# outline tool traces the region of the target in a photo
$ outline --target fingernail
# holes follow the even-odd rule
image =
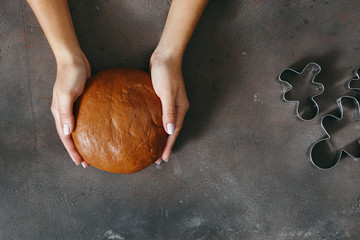
[[[169,135],[173,135],[174,133],[174,124],[172,123],[168,123],[167,126],[167,131]]]
[[[160,159],[158,159],[155,163],[158,165],[160,165],[161,161],[161,157]]]
[[[84,168],[86,169],[87,167],[86,161],[85,163],[84,160],[81,164],[83,167]]]
[[[169,158],[164,155],[163,154],[162,159],[163,161],[168,162],[168,160]]]
[[[64,135],[66,135],[66,136],[70,134],[70,126],[68,124],[64,124],[63,127]]]

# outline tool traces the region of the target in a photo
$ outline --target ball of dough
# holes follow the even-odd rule
[[[118,69],[103,70],[88,80],[83,93],[76,103],[74,110],[76,125],[72,137],[78,151],[85,161],[97,168],[106,171],[117,173],[133,173],[141,170],[147,167],[160,158],[167,138],[167,135],[163,128],[162,119],[161,104],[160,100],[154,92],[149,74],[143,71],[135,69]]]

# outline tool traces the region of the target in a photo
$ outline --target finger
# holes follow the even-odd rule
[[[162,160],[161,158],[159,159],[155,162],[157,165],[161,165],[160,164]]]
[[[68,96],[64,95],[60,95],[59,97],[58,95],[58,99],[59,105],[58,103],[59,109],[59,113],[62,129],[63,127],[63,134],[66,136],[70,135],[74,128],[74,124],[73,107],[74,99],[72,99]]]
[[[164,148],[162,155],[162,159],[166,162],[167,162],[171,154],[172,149],[177,137],[178,136],[182,126],[184,119],[185,116],[188,109],[188,102],[187,105],[184,105],[177,107],[177,116],[175,124],[176,127],[173,135],[169,135]]]
[[[66,115],[67,114],[60,111],[64,111],[64,108],[61,109],[58,104],[54,104],[58,106],[52,109],[56,125],[57,131],[64,146],[73,161],[74,161],[76,165],[79,165],[84,161],[76,149],[76,148],[71,137],[71,132],[73,131],[74,127],[74,119],[72,113],[72,105],[71,108],[71,112],[70,116]],[[60,100],[58,99],[55,101],[63,103],[61,104],[68,102],[65,100]]]
[[[162,155],[162,160],[165,160],[163,161],[168,162],[169,158],[171,154],[171,151],[176,139],[176,136],[175,135],[172,135],[168,136]]]
[[[84,161],[80,155],[77,151],[73,142],[70,136],[72,135],[65,136],[63,132],[63,130],[61,126],[61,122],[59,114],[54,115],[57,131],[63,144],[69,155],[76,165],[79,165]]]
[[[176,111],[175,100],[171,95],[161,98],[163,117],[163,125],[165,130],[169,135],[173,135],[175,131]]]
[[[64,136],[62,139],[63,144],[65,147],[70,156],[77,166],[78,165],[82,164],[84,161],[78,152],[75,146],[71,137],[71,135],[67,136]]]

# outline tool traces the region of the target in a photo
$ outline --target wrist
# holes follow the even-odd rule
[[[183,58],[184,50],[181,48],[169,45],[162,44],[161,41],[154,51],[153,55],[158,56],[160,56],[164,58],[171,59],[173,60],[181,63]]]
[[[152,55],[150,60],[152,63],[157,62],[170,62],[174,65],[177,65],[181,67],[182,62],[183,54],[182,52],[170,47],[158,46],[154,51]]]
[[[75,64],[83,63],[84,61],[83,55],[81,49],[79,48],[75,48],[77,49],[66,49],[54,51],[54,53],[56,60],[58,66],[64,65]]]

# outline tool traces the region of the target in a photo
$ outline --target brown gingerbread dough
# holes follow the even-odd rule
[[[167,138],[167,134],[164,130],[162,122],[161,104],[160,100],[154,92],[149,74],[141,70],[120,68],[116,69],[104,70],[95,75],[87,81],[84,92],[75,105],[74,111],[76,122],[75,130],[72,134],[73,140],[78,151],[85,161],[96,168],[106,171],[117,173],[133,173],[141,170],[147,167],[160,158]]]

